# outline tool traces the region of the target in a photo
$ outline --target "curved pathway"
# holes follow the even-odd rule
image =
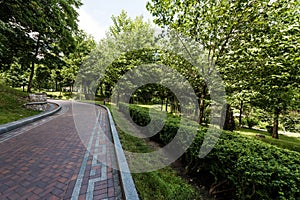
[[[62,105],[62,109],[58,113],[31,124],[7,133],[0,135],[0,199],[14,199],[18,200],[25,199],[111,199],[122,199],[119,175],[118,171],[106,166],[97,160],[97,156],[103,156],[107,163],[116,162],[115,153],[113,149],[107,147],[103,141],[96,141],[101,139],[101,131],[89,124],[89,112],[79,113],[86,116],[86,120],[84,128],[85,132],[84,136],[79,137],[73,118],[76,113],[72,112],[72,103],[68,101],[55,101]],[[101,128],[109,138],[111,134],[108,127],[108,122],[107,113],[105,109],[99,107],[95,110],[94,106],[88,104],[76,103],[82,110],[94,109],[98,116],[102,116],[99,120]],[[88,146],[84,145],[87,141],[91,141]]]

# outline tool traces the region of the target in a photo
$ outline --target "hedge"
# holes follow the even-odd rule
[[[223,131],[212,151],[204,158],[199,158],[199,152],[207,129],[204,127],[200,127],[191,146],[180,159],[186,166],[188,172],[198,177],[195,178],[203,179],[203,176],[213,176],[213,181],[210,185],[211,193],[227,195],[232,199],[300,199],[300,153],[280,148],[231,132]],[[167,115],[167,119],[163,128],[160,132],[151,138],[152,139],[164,145],[168,144],[176,135],[178,128],[180,117],[172,115]],[[149,109],[139,107],[135,105],[130,105],[130,115],[135,123],[145,126],[150,122]],[[124,111],[128,106],[127,104],[119,103],[119,110]],[[189,131],[188,125],[183,128]]]

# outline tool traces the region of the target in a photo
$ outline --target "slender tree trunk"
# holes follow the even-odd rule
[[[58,82],[59,81],[55,80],[55,91],[58,91]]]
[[[197,121],[199,120],[199,115],[198,110],[200,109],[196,109],[194,113],[194,120],[198,120]],[[191,114],[193,113],[192,111]],[[199,105],[199,102],[198,103]]]
[[[239,128],[243,127],[242,126],[242,120],[243,106],[243,102],[242,99],[240,103],[239,114]]]
[[[279,112],[277,111],[276,110],[275,114],[273,126],[273,129],[272,138],[279,139],[278,131],[279,119],[278,121],[279,117]]]
[[[62,96],[62,87],[60,85],[60,92],[59,96]]]
[[[73,93],[74,81],[72,81],[72,84],[70,86],[70,92],[72,96]]]
[[[223,127],[220,127],[224,130],[228,130],[233,131],[235,127],[234,121],[233,114],[232,110],[229,104],[226,104],[223,109],[222,113],[222,117],[224,121],[224,123]]]
[[[178,103],[176,99],[175,98],[174,96],[174,105],[175,113],[178,113],[179,111],[178,107]]]
[[[31,92],[32,84],[34,73],[34,66],[35,62],[33,61],[32,61],[30,69],[30,73],[28,85],[27,92],[30,93]]]
[[[28,92],[31,92],[33,78],[34,74],[34,70],[35,60],[37,58],[39,49],[40,39],[40,33],[37,40],[37,42],[35,52],[35,54],[31,64],[30,70],[31,70],[29,79],[28,88]]]
[[[199,113],[198,123],[201,124],[203,123],[204,116],[205,106],[205,98],[207,94],[206,93],[207,86],[208,85],[204,84],[202,90],[201,96],[200,98]]]
[[[171,113],[175,113],[175,98],[173,97],[171,98],[174,98],[170,101],[172,102],[171,105]]]
[[[100,96],[103,96],[103,84],[100,84]]]
[[[163,103],[164,105],[163,99],[161,99],[161,112],[163,109]]]
[[[117,92],[117,100],[116,105],[119,106],[119,101],[120,99],[119,92]]]
[[[166,97],[165,106],[165,111],[168,112],[168,99]]]

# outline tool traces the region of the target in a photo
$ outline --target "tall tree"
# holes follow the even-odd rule
[[[252,105],[257,106],[267,111],[273,115],[273,138],[278,138],[278,133],[279,115],[286,113],[290,107],[300,81],[300,64],[299,43],[300,39],[299,28],[299,19],[300,5],[299,1],[282,1],[270,2],[260,9],[258,15],[255,20],[245,33],[243,39],[239,41],[244,48],[239,48],[234,45],[225,57],[224,62],[231,63],[224,66],[224,72],[227,78],[234,77],[239,80],[245,80],[246,87],[251,89],[254,94],[251,99]],[[235,62],[232,61],[234,56]]]
[[[85,60],[91,52],[96,46],[94,39],[82,31],[79,31],[77,35],[75,37],[74,35],[75,45],[73,52],[69,54],[63,58],[64,64],[64,65],[61,70],[60,68],[61,74],[64,80],[63,81],[64,86],[69,86],[72,92],[76,77],[80,68],[84,62]]]
[[[151,26],[150,22],[144,22],[142,15],[133,19],[129,17],[125,11],[123,10],[119,16],[112,16],[113,25],[110,28],[105,38],[99,41],[95,50],[91,52],[91,53],[83,65],[79,72],[79,76],[76,82],[80,83],[87,99],[96,92],[98,86],[106,88],[106,91],[110,92],[114,83],[120,76],[119,72],[124,71],[124,66],[134,66],[134,63],[128,64],[124,55],[131,52],[138,51],[143,58],[143,49],[152,49],[155,45],[154,30]],[[105,74],[105,69],[108,68],[112,69],[112,64],[114,69]],[[103,75],[100,80],[98,80],[101,75]],[[140,62],[137,59],[136,64]]]
[[[153,0],[147,6],[148,10],[156,17],[155,22],[160,25],[169,26],[179,31],[192,37],[204,47],[208,52],[207,58],[212,65],[216,64],[222,74],[224,79],[230,82],[232,76],[240,80],[244,79],[252,90],[259,94],[256,98],[265,97],[268,101],[264,101],[263,107],[267,109],[271,107],[274,114],[274,132],[273,137],[278,138],[278,115],[283,109],[287,107],[288,101],[293,93],[291,89],[294,85],[299,83],[299,50],[299,10],[299,1],[289,1],[285,0],[269,1],[242,0],[234,1],[220,0],[222,1],[210,0],[206,1],[186,0],[165,1]],[[280,81],[275,81],[276,76]],[[268,106],[271,102],[272,106]]]
[[[34,74],[35,64],[43,62],[48,55],[51,55],[53,58],[60,59],[61,55],[69,53],[73,48],[73,36],[76,32],[78,28],[76,23],[78,14],[76,9],[81,5],[80,0],[57,0],[53,1],[35,0],[29,0],[25,2],[20,0],[0,1],[1,12],[0,19],[13,34],[5,35],[8,36],[10,41],[21,41],[19,44],[14,42],[7,47],[10,47],[10,54],[20,56],[21,54],[12,53],[14,51],[20,50],[21,52],[26,58],[24,63],[27,65],[31,72],[29,77],[28,90],[30,92],[32,85],[32,81]]]

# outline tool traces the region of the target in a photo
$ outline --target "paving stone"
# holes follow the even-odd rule
[[[107,198],[122,199],[119,176],[117,172],[112,169],[105,166],[90,154],[87,151],[86,143],[91,137],[92,128],[87,128],[87,135],[81,138],[78,136],[74,121],[71,103],[64,101],[59,101],[63,108],[57,113],[41,120],[4,134],[0,135],[0,199],[11,199],[15,200],[30,199],[70,199],[74,197],[78,199],[85,199],[89,197],[92,199],[103,199]],[[112,149],[106,146],[106,140],[101,139],[100,131],[97,136],[98,140],[94,138],[91,147],[91,152],[98,155],[104,148],[106,156],[100,159],[107,159],[108,162],[115,162],[115,154]],[[99,107],[98,111],[102,116],[100,124],[111,141],[106,110]],[[87,154],[87,160],[84,159]]]

